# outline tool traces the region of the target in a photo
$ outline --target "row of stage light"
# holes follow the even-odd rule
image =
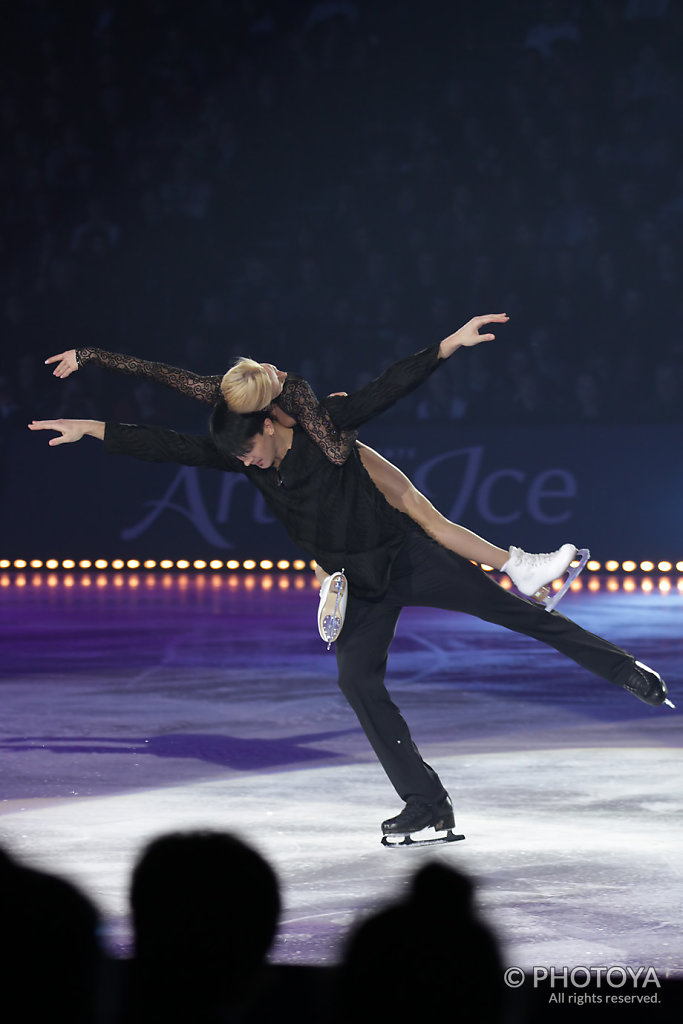
[[[251,591],[287,590],[291,587],[297,590],[311,589],[317,591],[319,584],[315,575],[306,573],[232,572],[225,573],[177,572],[149,573],[99,571],[92,574],[86,571],[76,573],[66,572],[49,572],[45,575],[39,569],[28,573],[20,571],[0,572],[0,589],[33,587],[99,589],[110,588],[153,589],[158,586],[165,590],[186,590],[190,585],[195,592],[209,587],[212,591],[224,588]],[[673,581],[670,576],[662,574],[654,578],[650,575],[614,574],[604,577],[596,573],[585,578],[581,577],[573,581],[570,589],[574,592],[586,590],[591,593],[601,592],[654,593],[668,594],[674,591],[683,594],[683,574]],[[498,581],[505,590],[512,590],[512,582],[503,574]],[[557,580],[551,585],[554,590],[560,589],[561,581]]]
[[[220,570],[252,572],[256,570],[271,572],[276,569],[283,572],[314,569],[316,562],[299,559],[292,560],[282,559],[275,561],[264,559],[229,560],[177,559],[144,560],[134,559],[77,559],[0,559],[0,570],[35,570],[46,569],[51,571],[96,570],[102,571],[113,570],[117,572],[126,570],[137,571],[173,570],[188,571]],[[646,560],[639,562],[628,560],[623,561],[607,560],[604,564],[596,560],[589,560],[585,568],[592,573],[604,571],[610,573],[623,572],[628,574],[636,572],[683,573],[683,561],[672,562],[665,560],[657,562]],[[481,565],[485,571],[494,572],[493,566]]]
[[[277,570],[282,571],[301,571],[315,566],[315,562],[309,562],[299,559],[291,561],[282,558],[276,562],[266,559],[256,561],[251,559],[222,561],[214,559],[208,561],[200,559],[191,560],[183,559],[174,560],[168,559],[155,560],[121,559],[81,559],[77,561],[72,559],[59,560],[55,559],[0,559],[0,569],[7,570],[46,569],[52,571],[64,570],[71,571],[76,569],[105,571],[112,570],[119,572],[125,570],[138,571],[142,569],[149,571],[160,570],[202,571],[207,569],[215,571],[224,570],[234,571],[243,570],[250,572],[259,569],[265,571]]]

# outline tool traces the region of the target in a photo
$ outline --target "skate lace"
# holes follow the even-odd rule
[[[535,568],[543,566],[549,559],[555,556],[558,552],[551,552],[549,553],[526,553],[526,559],[528,559],[528,564],[530,568]]]

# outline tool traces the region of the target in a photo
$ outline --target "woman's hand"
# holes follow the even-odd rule
[[[79,368],[76,356],[76,350],[72,349],[45,359],[45,364],[58,363],[53,372],[56,377],[64,379]]]
[[[478,330],[490,323],[506,323],[509,318],[507,314],[488,314],[474,317],[456,332],[443,340],[439,349],[439,357],[444,359],[449,357],[456,349],[462,346],[471,347],[485,341],[495,340],[495,335],[491,333],[480,335]]]

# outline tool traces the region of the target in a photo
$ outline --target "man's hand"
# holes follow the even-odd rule
[[[55,419],[51,420],[33,421],[27,426],[31,431],[44,430],[51,430],[56,432],[61,436],[50,438],[49,443],[50,447],[78,441],[86,434],[100,439],[104,438],[105,423],[101,421],[68,419]]]
[[[474,317],[456,332],[443,340],[440,345],[439,352],[439,357],[443,359],[447,358],[458,348],[462,346],[471,347],[485,341],[495,340],[495,335],[491,333],[480,335],[479,330],[490,323],[506,323],[509,318],[507,314],[488,314]]]
[[[54,363],[58,364],[52,372],[55,376],[62,379],[67,377],[72,373],[78,370],[79,366],[76,357],[76,351],[72,349],[53,356],[45,360],[46,365]]]

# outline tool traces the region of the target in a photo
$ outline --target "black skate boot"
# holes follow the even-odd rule
[[[442,799],[435,804],[429,804],[417,801],[409,801],[399,815],[382,822],[382,844],[388,847],[418,845],[432,845],[465,839],[465,835],[455,835],[452,831],[454,827],[454,814],[450,798],[445,794]],[[436,831],[446,834],[432,838],[414,840],[411,835],[431,827]],[[393,841],[391,837],[395,837],[397,841]]]
[[[658,673],[649,667],[634,659],[630,670],[624,679],[618,678],[617,683],[642,701],[652,706],[660,706],[664,704],[672,708],[676,707],[668,697],[668,692],[666,684]]]

